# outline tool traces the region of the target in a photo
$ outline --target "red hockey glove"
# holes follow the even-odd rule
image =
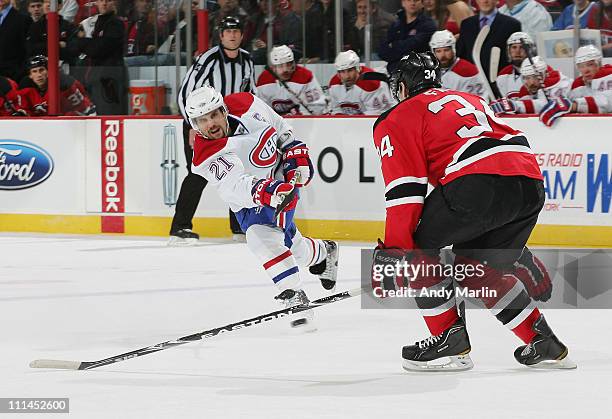
[[[276,209],[279,204],[283,203],[284,198],[292,193],[295,185],[277,180],[266,178],[268,179],[261,179],[254,184],[251,191],[254,203],[261,206],[268,206]],[[281,211],[288,211],[296,207],[298,199],[298,194],[295,194],[293,199]]]
[[[556,97],[558,98],[551,99],[548,103],[542,110],[539,117],[540,121],[546,125],[546,126],[551,127],[558,118],[570,112],[572,105],[572,101],[564,97]]]
[[[516,113],[516,107],[512,100],[506,98],[502,98],[492,102],[489,105],[493,111],[497,114],[512,114]]]
[[[301,143],[286,150],[283,154],[283,171],[284,177],[287,182],[294,178],[297,175],[296,187],[300,187],[305,186],[309,183],[313,176],[314,170],[312,163],[310,159],[307,146]]]
[[[383,291],[395,290],[407,286],[404,282],[404,278],[397,275],[398,266],[405,260],[406,252],[401,249],[395,247],[387,248],[379,238],[378,243],[374,251],[371,273],[372,273],[371,283],[374,291],[374,295],[384,299],[385,296]]]
[[[525,247],[521,256],[515,264],[515,269],[514,274],[524,285],[530,297],[538,301],[549,301],[552,291],[552,283],[548,272],[542,261],[532,254],[530,250]]]

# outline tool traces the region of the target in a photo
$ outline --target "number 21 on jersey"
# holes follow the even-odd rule
[[[378,153],[381,159],[386,156],[388,157],[392,157],[393,155],[394,148],[391,143],[391,140],[389,135],[385,135],[381,140],[380,147],[376,147]]]

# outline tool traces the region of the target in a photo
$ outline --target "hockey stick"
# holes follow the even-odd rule
[[[364,80],[372,80],[381,81],[386,83],[389,84],[390,82],[389,76],[383,73],[379,72],[371,71],[367,71],[369,72],[362,73],[359,77],[359,79]]]
[[[362,292],[361,288],[357,288],[346,291],[312,301],[309,305],[300,305],[260,315],[255,317],[197,333],[172,340],[167,341],[111,357],[95,361],[74,361],[41,359],[32,361],[29,365],[32,368],[44,368],[78,370],[84,370],[96,368],[160,351],[195,341],[209,339],[221,334],[256,325],[336,302],[360,295]]]
[[[475,41],[472,51],[472,56],[475,64],[478,70],[478,73],[485,90],[485,94],[489,96],[489,100],[495,100],[496,98],[492,90],[488,80],[486,74],[483,69],[480,57],[481,51],[485,40],[489,33],[490,29],[489,25],[485,25],[480,31]]]
[[[540,85],[540,89],[543,93],[547,101],[550,101],[550,97],[544,88],[545,76],[537,71],[534,62],[530,47],[522,37],[520,40],[522,47],[526,54],[530,64],[534,69],[537,75]]]
[[[299,96],[294,93],[289,87],[286,83],[285,81],[281,80],[275,72],[267,65],[266,64],[265,69],[265,70],[269,71],[273,76],[274,78],[280,82],[280,83],[287,91],[292,97],[292,98],[296,100],[298,104],[305,108],[309,113],[311,115],[315,115],[311,109],[299,98]]]
[[[496,82],[498,76],[500,56],[501,52],[499,47],[492,47],[491,51],[490,62],[489,75],[490,85],[493,92],[496,98],[498,99],[502,98],[501,92],[500,92]]]

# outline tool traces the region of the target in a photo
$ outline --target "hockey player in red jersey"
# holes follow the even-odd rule
[[[48,82],[47,59],[45,56],[39,55],[30,58],[28,62],[28,76],[23,79],[20,83],[20,92],[24,100],[24,106],[30,115],[35,116],[44,116],[48,114]],[[62,115],[73,116],[96,116],[96,107],[87,95],[86,91],[80,82],[70,76],[64,74],[60,74],[60,111]]]
[[[470,94],[440,88],[439,63],[432,53],[410,53],[400,61],[398,69],[392,76],[392,92],[400,103],[378,118],[374,126],[374,143],[380,157],[385,186],[386,211],[385,242],[380,242],[374,255],[373,274],[385,263],[401,263],[405,256],[411,264],[440,265],[439,249],[451,245],[455,254],[455,266],[462,264],[467,275],[459,285],[469,290],[495,290],[480,299],[495,316],[524,342],[513,354],[521,365],[572,368],[576,366],[567,357],[568,349],[553,333],[529,295],[543,299],[542,293],[550,293],[550,282],[543,267],[524,247],[544,204],[544,189],[541,173],[525,134],[509,126],[497,117],[482,98]],[[463,370],[473,367],[469,354],[471,348],[464,320],[456,309],[454,280],[434,273],[430,276],[420,275],[410,279],[409,287],[415,291],[416,301],[432,336],[402,349],[403,365],[406,370]],[[385,288],[404,280],[394,276],[381,281],[373,275],[373,285]],[[540,282],[529,284],[529,280],[520,278],[525,268],[541,275]],[[428,183],[435,188],[426,198]],[[442,291],[443,297],[433,296],[432,291]],[[449,359],[446,364],[440,364],[441,358]]]
[[[21,101],[21,97],[19,93],[17,84],[11,79],[1,76],[0,77],[0,117],[5,116],[27,116],[27,112],[22,109]]]

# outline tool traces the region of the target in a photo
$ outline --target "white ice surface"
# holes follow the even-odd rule
[[[485,311],[469,310],[468,317],[475,369],[462,373],[407,373],[401,369],[401,346],[428,336],[422,320],[414,310],[361,310],[359,297],[317,309],[318,333],[294,336],[282,320],[201,341],[88,371],[35,370],[27,366],[32,359],[97,360],[277,309],[273,296],[278,293],[244,244],[204,242],[192,248],[168,248],[161,239],[130,239],[109,237],[6,235],[0,237],[0,397],[70,397],[71,418],[434,418],[611,418],[612,362],[610,324],[612,312],[604,310],[548,311],[547,320],[566,344],[579,368],[573,371],[536,371],[517,365],[511,353],[520,342]],[[359,246],[341,246],[339,290],[359,286]],[[324,295],[315,277],[304,276],[311,299]]]

